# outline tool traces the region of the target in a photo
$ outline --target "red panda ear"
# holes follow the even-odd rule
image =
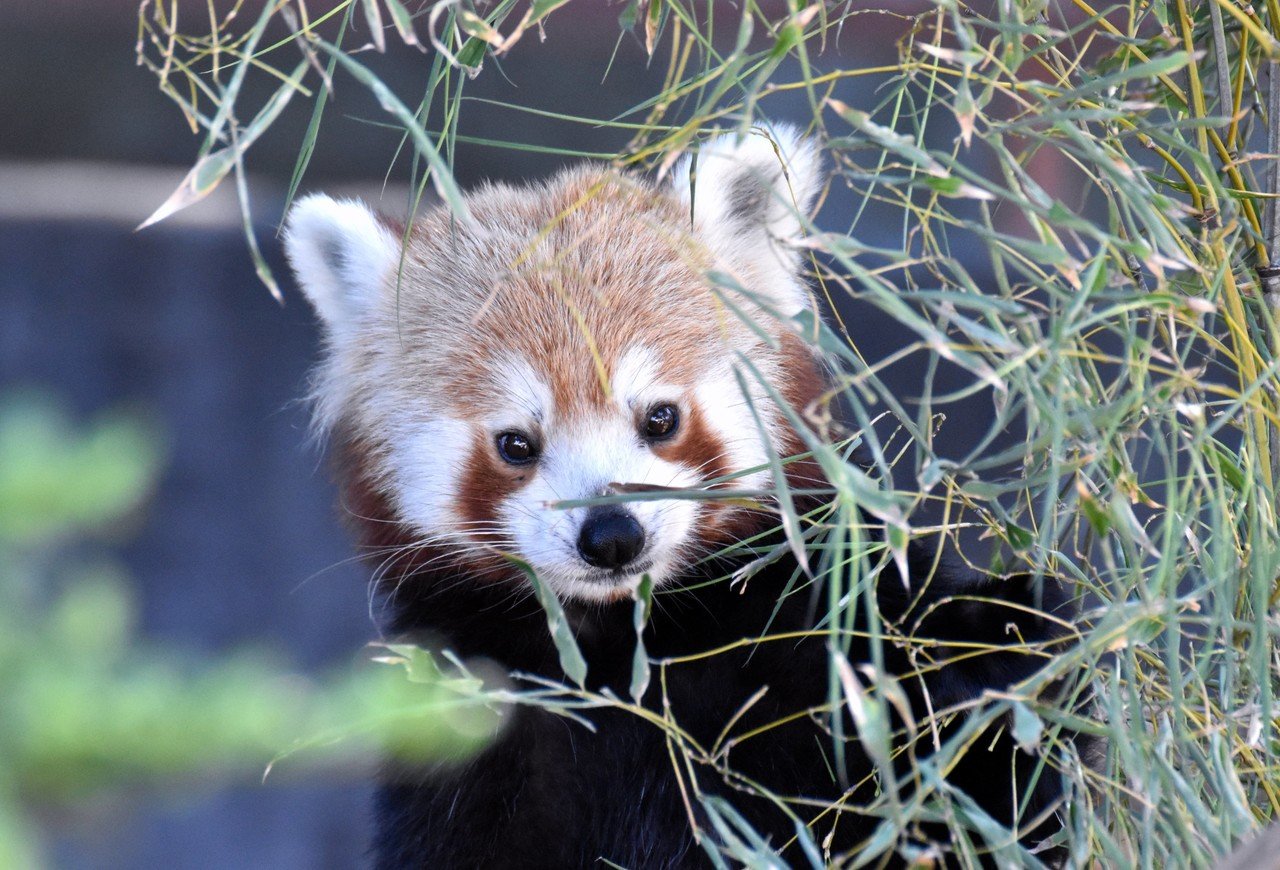
[[[371,306],[400,257],[400,239],[367,206],[357,201],[338,201],[318,193],[299,200],[290,210],[286,223],[285,248],[300,287],[332,336],[343,333]]]
[[[703,239],[720,261],[717,267],[733,273],[758,300],[788,317],[810,306],[809,295],[798,274],[800,259],[791,243],[799,239],[821,184],[821,157],[814,141],[803,138],[794,127],[778,124],[765,129],[756,128],[744,137],[729,133],[710,140],[677,164],[673,179],[674,192],[686,203],[692,203],[695,233]]]

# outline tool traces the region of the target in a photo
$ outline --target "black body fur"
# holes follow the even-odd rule
[[[381,868],[568,867],[608,866],[600,858],[628,868],[710,867],[708,856],[694,840],[663,732],[639,717],[615,709],[587,710],[596,732],[551,712],[521,706],[493,745],[466,763],[427,771],[388,771],[377,801],[376,865]],[[934,570],[932,555],[916,550],[910,556],[911,592],[892,571],[880,577],[876,594],[883,619],[911,635],[945,642],[930,653],[936,661],[957,654],[945,641],[1002,645],[1050,640],[1061,634],[1056,622],[1026,612],[1035,608],[1068,620],[1071,606],[1060,587],[1046,581],[1039,592],[1024,578],[987,578],[946,566]],[[763,643],[669,668],[668,689],[675,720],[704,747],[710,747],[729,720],[762,685],[769,690],[732,728],[733,735],[826,703],[828,660],[824,638]],[[542,610],[530,596],[512,606],[509,589],[461,582],[455,577],[417,577],[399,586],[391,629],[412,635],[426,633],[464,657],[488,657],[507,669],[564,680]],[[811,598],[794,594],[768,622],[796,563],[786,557],[750,580],[744,594],[722,582],[690,592],[658,595],[644,640],[655,659],[708,650],[748,637],[813,628]],[[830,740],[818,717],[804,716],[734,747],[727,765],[780,796],[834,800],[844,791],[831,774]],[[1039,758],[1016,749],[1006,727],[981,735],[948,778],[997,820],[1012,825],[1014,792],[1023,793]],[[589,668],[588,684],[627,697],[634,642],[631,601],[568,610]],[[1043,655],[1001,650],[966,658],[925,677],[934,710],[980,696],[985,689],[1003,690],[1044,665]],[[770,802],[730,787],[710,766],[696,770],[702,790],[723,795],[776,846],[792,840],[794,824]],[[854,849],[874,831],[878,819],[845,811],[836,823],[829,813],[816,828],[818,840],[835,824],[831,856]],[[1060,776],[1047,765],[1019,816],[1022,828],[1061,798]],[[874,769],[854,737],[847,742],[847,781],[857,784]],[[883,646],[887,670],[900,675],[913,670],[903,650],[888,640]],[[918,679],[901,680],[918,721],[928,715]],[[1029,845],[1054,832],[1059,824],[1050,818],[1022,839]],[[855,640],[849,657],[855,666],[869,659],[867,642]],[[643,701],[656,710],[663,703],[656,676]],[[852,805],[868,800],[872,783],[853,793]],[[804,861],[794,845],[783,858]],[[942,826],[920,836],[946,838]],[[924,596],[911,602],[932,571]],[[916,749],[924,755],[931,739],[924,737]]]

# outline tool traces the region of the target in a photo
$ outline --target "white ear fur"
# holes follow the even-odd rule
[[[821,157],[814,141],[803,138],[795,127],[780,124],[739,137],[728,133],[705,142],[695,154],[683,158],[674,170],[673,189],[686,204],[692,201],[695,231],[720,259],[720,266],[735,274],[749,291],[787,317],[809,307],[809,296],[798,274],[799,256],[789,244],[797,240],[821,185]]]
[[[299,200],[289,211],[284,239],[286,252],[301,288],[331,335],[340,334],[370,306],[400,257],[400,240],[367,206],[357,201],[339,201],[317,193]]]

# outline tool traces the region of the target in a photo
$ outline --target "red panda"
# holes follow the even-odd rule
[[[845,738],[843,769],[830,751],[827,634],[815,630],[814,590],[787,555],[732,589],[727,578],[751,557],[722,552],[729,545],[772,530],[777,517],[739,497],[715,500],[715,492],[769,491],[776,461],[805,449],[782,403],[803,410],[820,402],[827,387],[823,361],[798,333],[799,314],[816,312],[796,245],[823,181],[818,150],[789,128],[711,139],[662,181],[597,165],[579,166],[532,185],[487,184],[467,195],[462,215],[443,206],[418,217],[409,232],[356,203],[307,196],[288,215],[285,243],[298,283],[323,323],[324,351],[313,385],[317,424],[334,445],[346,506],[363,545],[379,558],[388,633],[427,634],[462,656],[485,657],[512,671],[561,681],[564,674],[521,562],[559,595],[588,665],[588,685],[626,695],[635,641],[631,597],[642,576],[651,578],[657,597],[644,637],[649,656],[668,658],[728,646],[730,651],[671,666],[662,693],[650,690],[643,703],[668,713],[706,755],[697,769],[676,762],[658,726],[616,707],[586,711],[592,730],[535,707],[519,707],[495,744],[468,762],[432,770],[389,770],[378,800],[377,862],[380,867],[577,867],[604,860],[631,868],[708,866],[726,841],[708,822],[698,796],[723,795],[785,857],[794,853],[797,818],[837,857],[863,847],[880,820],[859,811],[885,783],[855,738]],[[900,644],[884,643],[884,665],[902,680],[915,716],[972,699],[1033,673],[1043,659],[1026,651],[1057,636],[1053,621],[1035,612],[1066,607],[1062,590],[967,574],[912,550],[906,577],[886,576],[875,585],[879,618],[905,637],[1027,645],[921,672]],[[998,848],[1017,853],[1054,832],[1061,778],[994,728],[946,776],[988,815],[1019,832]],[[796,492],[813,492],[820,482],[815,464],[797,460],[785,471]],[[925,825],[902,835],[923,844],[946,837],[946,827]],[[846,659],[857,666],[871,658],[867,642],[852,638]],[[662,497],[663,491],[700,489],[710,498]],[[620,492],[644,497],[565,507]],[[789,640],[734,645],[769,633]]]

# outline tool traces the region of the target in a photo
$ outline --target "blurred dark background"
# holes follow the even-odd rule
[[[299,402],[316,345],[315,327],[283,264],[275,234],[286,188],[311,107],[300,98],[249,155],[257,237],[285,292],[285,305],[278,305],[254,275],[230,181],[204,202],[143,233],[132,229],[163,201],[189,169],[199,143],[149,72],[134,63],[135,0],[8,0],[0,32],[0,391],[35,388],[60,398],[84,419],[107,408],[131,407],[153,419],[167,438],[167,469],[139,531],[121,553],[139,587],[143,634],[207,656],[246,645],[270,648],[301,668],[317,669],[348,661],[377,633],[366,594],[366,569],[354,563],[321,455],[307,443],[306,410]],[[366,844],[368,788],[359,782],[340,782],[116,793],[49,820],[58,834],[52,858],[65,867],[346,867],[360,865]],[[530,33],[500,65],[490,62],[468,95],[598,119],[617,116],[659,90],[666,55],[648,64],[639,35],[625,35],[616,50],[620,5],[589,2],[552,15],[543,42]],[[385,118],[355,82],[341,76],[303,190],[355,191],[377,201],[399,136],[366,120]],[[460,127],[469,136],[593,152],[614,152],[625,144],[626,132],[573,124],[468,101]],[[464,186],[485,178],[514,179],[541,176],[569,160],[562,156],[461,144],[454,168]],[[822,68],[893,63],[903,22],[888,16],[864,16],[821,59]],[[431,55],[405,50],[362,57],[411,105],[417,103]],[[869,360],[881,359],[911,339],[869,308],[845,311],[858,347]],[[901,245],[902,216],[871,211],[858,230],[869,244]],[[810,110],[800,92],[765,104],[772,118],[803,120]],[[836,95],[851,105],[871,108],[877,79],[869,77],[844,86]],[[392,167],[383,207],[403,211],[404,161]],[[825,227],[844,231],[846,199],[836,194],[822,215]],[[892,367],[886,375],[911,396],[919,365]],[[985,260],[977,249],[958,253],[975,277],[985,274]],[[197,31],[205,3],[179,4]],[[972,407],[989,416],[989,399],[979,396]]]

